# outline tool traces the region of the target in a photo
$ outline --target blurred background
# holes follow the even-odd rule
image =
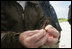
[[[71,3],[71,1],[50,1],[50,3],[54,8],[57,14],[58,18],[66,18],[67,20],[68,14],[69,6]]]

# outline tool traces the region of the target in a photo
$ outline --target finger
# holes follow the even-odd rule
[[[31,36],[39,32],[39,30],[35,30],[31,31],[26,31],[22,33],[21,32],[21,36],[24,38],[22,39],[26,39],[26,38]]]
[[[50,46],[56,44],[58,42],[58,38],[50,38],[49,36],[48,41],[48,45]]]
[[[44,37],[37,42],[36,43],[34,46],[38,47],[46,43],[48,35],[47,37],[47,33]]]
[[[45,30],[40,30],[39,33],[36,34],[32,36],[25,39],[24,41],[24,45],[26,45],[26,47],[37,47],[36,43],[38,41],[42,38],[40,37],[44,37],[43,34],[44,36],[44,32],[43,31]],[[39,39],[38,37],[39,35]],[[35,44],[36,46],[34,46]],[[45,35],[46,35],[46,34],[45,33]]]
[[[39,32],[39,30],[32,30],[34,31],[31,30],[29,31],[27,31],[22,34],[24,34],[28,36],[31,36]]]
[[[55,29],[50,28],[48,31],[51,35],[52,34],[55,38],[59,38],[59,32]]]
[[[45,30],[46,28],[47,32],[55,36],[55,38],[58,38],[59,37],[59,33],[53,26],[49,25],[47,26],[46,26]]]
[[[35,34],[32,36],[27,39],[30,40],[30,41],[35,43],[36,42],[42,38],[46,33],[45,30],[41,29],[43,30],[41,30],[36,34]]]
[[[49,38],[45,44],[47,46],[51,46],[55,45],[58,41],[58,39],[56,38],[52,39],[51,37],[50,40]]]
[[[32,31],[26,31],[20,34],[19,37],[19,41],[21,42],[25,40],[27,38],[39,32],[39,30],[36,30]]]

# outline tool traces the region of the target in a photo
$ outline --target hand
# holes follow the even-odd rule
[[[46,26],[45,30],[46,29],[47,30],[47,34],[48,38],[45,44],[47,46],[51,46],[57,43],[58,42],[59,34],[59,33],[53,26],[50,25]]]
[[[19,40],[22,45],[27,47],[28,48],[37,48],[42,45],[46,43],[47,39],[47,35],[45,31],[46,30],[40,29],[42,30],[39,30],[27,31],[20,34],[19,39]]]

